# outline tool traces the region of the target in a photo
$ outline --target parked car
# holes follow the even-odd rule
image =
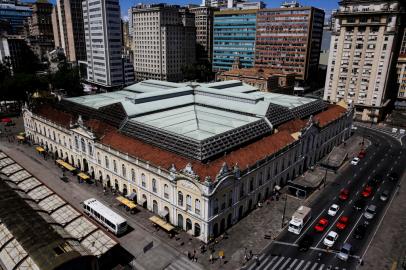
[[[354,207],[357,210],[361,210],[365,208],[366,204],[366,200],[363,198],[359,198],[356,202],[355,200]]]
[[[387,201],[389,197],[389,193],[390,194],[388,190],[384,190],[381,194],[380,196],[380,200],[383,201]]]
[[[326,237],[323,241],[324,245],[326,245],[328,247],[332,247],[337,239],[338,238],[338,234],[334,231],[330,231]]]
[[[367,228],[367,224],[363,223],[365,224],[362,224],[358,225],[354,231],[353,237],[356,239],[363,239],[365,235]]]
[[[341,216],[336,225],[337,228],[341,230],[343,230],[347,227],[349,220],[348,216]]]
[[[351,162],[352,165],[357,165],[359,163],[360,159],[361,158],[355,157],[354,157]]]
[[[299,251],[305,251],[309,250],[314,241],[313,237],[312,237],[308,234],[306,234],[300,239],[298,243],[298,247]]]
[[[344,243],[340,251],[337,256],[340,259],[344,261],[347,261],[349,257],[350,253],[351,255],[352,245],[349,243]]]
[[[327,226],[329,222],[328,221],[326,218],[321,218],[315,226],[314,229],[318,232],[323,232]]]
[[[349,196],[349,190],[347,189],[343,189],[340,191],[339,198],[342,202],[343,201],[347,200]]]
[[[367,219],[373,219],[376,213],[376,207],[377,209],[376,205],[371,204],[371,205],[368,206],[365,211],[364,216]]]
[[[371,186],[367,185],[366,185],[361,193],[361,197],[362,196],[366,198],[370,197],[372,195],[373,191]]]
[[[365,157],[366,153],[366,151],[365,150],[361,150],[358,154],[358,158],[361,159],[363,159]]]
[[[328,215],[333,216],[335,216],[339,210],[341,208],[336,204],[332,204],[328,210]]]

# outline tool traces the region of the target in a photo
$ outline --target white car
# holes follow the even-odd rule
[[[330,231],[326,237],[323,242],[327,247],[332,247],[337,239],[338,238],[338,234],[336,232],[332,231]]]
[[[358,157],[354,157],[351,162],[352,165],[357,165],[359,163],[360,159]]]
[[[328,215],[333,216],[335,216],[339,210],[341,208],[336,204],[332,204],[328,210]]]

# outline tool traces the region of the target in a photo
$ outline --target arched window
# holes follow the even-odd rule
[[[75,136],[75,148],[78,149],[79,149],[79,145],[78,138],[79,137]]]
[[[69,140],[69,148],[72,149],[72,143],[70,137]]]
[[[244,195],[244,183],[241,183],[240,188],[240,197],[241,199]]]
[[[155,192],[156,194],[157,190],[157,183],[155,178],[153,178],[152,181],[152,188],[153,192]]]
[[[216,197],[215,200],[213,202],[213,213],[214,215],[218,214],[219,210],[218,205],[218,200]]]
[[[116,174],[117,172],[117,164],[116,160],[113,160],[113,170]]]
[[[178,194],[178,204],[179,206],[183,206],[183,195],[181,191],[179,191]]]
[[[53,133],[53,138],[51,139],[56,140],[56,135],[54,130]]]
[[[101,153],[97,152],[97,161],[100,166],[101,163],[100,154]]]
[[[86,152],[86,146],[85,141],[82,137],[81,140],[81,146],[82,152]]]
[[[135,174],[135,170],[133,169],[131,169],[131,179],[134,183],[135,182],[135,178],[136,178]]]
[[[195,213],[198,215],[200,215],[200,201],[201,200],[197,199],[195,201]]]
[[[166,183],[164,186],[164,197],[165,199],[169,199],[169,187]]]
[[[109,168],[109,160],[107,156],[105,156],[105,166],[108,170]]]
[[[122,175],[125,179],[126,177],[126,168],[124,164],[122,164]]]
[[[232,189],[229,193],[228,200],[228,207],[231,207],[233,202],[233,192]]]
[[[191,197],[192,196],[188,195],[186,197],[186,209],[189,211],[193,210],[192,209],[192,202]]]
[[[141,181],[142,187],[146,187],[146,177],[144,173],[142,173],[141,177]]]
[[[88,146],[89,151],[89,155],[91,155],[92,157],[93,153],[93,148],[92,144],[89,143]]]

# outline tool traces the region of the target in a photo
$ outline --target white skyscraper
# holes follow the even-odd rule
[[[119,0],[85,0],[82,2],[83,8],[83,12],[87,59],[87,75],[88,81],[104,88],[112,88],[120,86],[124,84],[124,76],[122,54],[122,37]]]

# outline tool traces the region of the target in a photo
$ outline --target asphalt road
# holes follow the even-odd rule
[[[367,155],[355,166],[349,166],[339,173],[335,182],[328,186],[311,205],[312,211],[312,218],[299,235],[292,234],[285,229],[276,240],[271,243],[259,257],[257,261],[248,266],[247,269],[261,269],[278,270],[289,269],[293,270],[350,269],[355,269],[359,263],[359,258],[363,257],[377,229],[381,224],[387,207],[397,192],[397,183],[391,182],[387,176],[390,172],[396,172],[400,177],[404,170],[404,165],[399,161],[406,160],[406,152],[397,140],[384,134],[369,129],[358,128],[357,132],[368,137],[372,144],[367,150]],[[363,210],[356,211],[353,206],[355,201],[359,198],[365,184],[376,176],[381,176],[382,182],[374,189],[372,194],[367,200],[367,204],[374,204],[378,207],[375,217],[369,221],[364,239],[357,240],[352,236],[357,225],[364,223],[365,219]],[[353,248],[350,259],[346,262],[339,260],[336,255],[344,242],[349,242]],[[314,241],[310,250],[306,252],[300,252],[296,245],[305,233],[312,236]],[[328,251],[322,241],[330,230],[336,231],[339,236],[333,247]],[[322,233],[314,231],[314,227],[322,216],[329,221],[328,225]],[[335,227],[338,220],[342,216],[349,216],[349,222],[346,228],[341,231]],[[341,208],[334,217],[328,216],[327,211],[332,203],[338,204]],[[347,188],[350,192],[348,200],[342,202],[337,198],[342,188]],[[384,203],[378,198],[384,189],[390,191],[390,198]],[[322,256],[319,260],[319,252]]]

